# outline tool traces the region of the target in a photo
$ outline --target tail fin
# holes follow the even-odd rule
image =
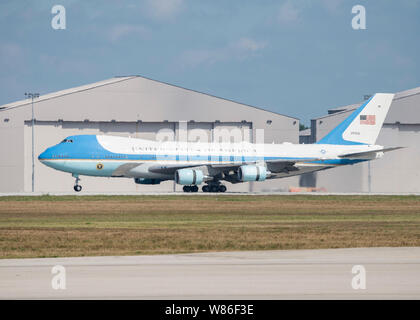
[[[347,118],[317,143],[322,144],[350,145],[367,144],[375,144],[376,140],[378,136],[395,94],[377,93],[356,110]]]

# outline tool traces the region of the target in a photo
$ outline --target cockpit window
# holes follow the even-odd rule
[[[71,139],[65,139],[60,143],[73,143],[73,140]]]

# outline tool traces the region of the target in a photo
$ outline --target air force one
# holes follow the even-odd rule
[[[78,192],[83,188],[79,183],[81,175],[103,177],[122,177],[133,178],[136,184],[157,184],[167,180],[174,180],[178,184],[183,185],[184,192],[198,192],[198,185],[203,184],[202,192],[226,192],[226,187],[222,182],[238,183],[280,178],[347,165],[349,165],[380,158],[388,151],[399,149],[399,147],[385,148],[375,143],[392,101],[394,94],[377,93],[356,110],[347,118],[316,144],[254,144],[246,142],[235,143],[163,142],[123,137],[96,135],[79,135],[69,136],[58,144],[45,150],[38,158],[42,163],[57,170],[71,173],[75,180],[74,190]]]

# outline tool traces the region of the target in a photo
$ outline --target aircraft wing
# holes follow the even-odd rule
[[[205,166],[209,169],[210,176],[211,175],[221,172],[226,172],[236,170],[243,165],[255,165],[258,163],[254,161],[252,162],[246,162],[236,163],[234,162],[210,164],[206,163],[200,164],[195,163],[190,165],[186,164],[163,165],[159,165],[151,166],[149,169],[150,172],[165,174],[174,174],[176,170],[186,168],[202,167]],[[284,159],[266,160],[265,162],[269,171],[277,173],[282,172],[294,171],[299,170],[293,165],[297,162],[305,161],[315,161],[320,160],[319,158],[301,159],[298,158],[294,159]]]
[[[127,172],[136,167],[140,165],[140,163],[127,163],[118,167],[112,174],[113,177],[123,177]]]
[[[190,164],[186,163],[180,164],[159,164],[148,166],[147,169],[149,172],[161,174],[169,176],[173,176],[178,169],[193,168],[202,170],[206,176],[215,177],[221,180],[225,180],[234,183],[240,182],[237,178],[236,172],[241,165],[259,165],[260,161],[253,161],[251,162],[243,162],[239,163],[231,162],[210,164],[205,162],[201,163],[194,162]],[[299,168],[295,166],[296,162],[321,160],[317,158],[297,159],[290,159],[280,159],[266,160],[265,163],[267,170],[274,174],[294,172],[295,171],[299,171]],[[122,165],[115,170],[112,175],[114,177],[122,177],[126,176],[128,172],[135,168],[145,164],[139,163],[128,163]]]
[[[202,167],[207,165],[205,164],[200,164],[194,163],[196,164],[188,164],[158,165],[153,165],[147,168],[149,172],[162,174],[169,175],[173,175],[178,169],[191,168]],[[126,175],[129,171],[139,166],[144,165],[141,163],[127,163],[129,164],[124,164],[120,166],[113,172],[112,176],[115,177],[122,177]]]
[[[225,163],[223,164],[212,164],[204,163],[202,164],[196,163],[192,164],[185,164],[163,165],[156,165],[149,167],[148,171],[155,173],[166,174],[170,175],[176,173],[174,172],[180,169],[189,168],[208,167],[209,169],[213,169],[217,172],[220,172],[232,170],[236,170],[239,166],[244,164]]]
[[[362,152],[351,153],[340,155],[337,157],[344,158],[374,158],[378,152],[387,152],[403,148],[405,147],[388,147],[390,148],[385,148],[377,150],[368,151]]]
[[[190,168],[203,166],[205,164],[189,164],[191,165],[185,164],[181,165],[175,164],[173,165],[155,165],[148,168],[149,171],[155,173],[166,174],[171,175],[169,174],[174,174],[176,170],[186,168]]]

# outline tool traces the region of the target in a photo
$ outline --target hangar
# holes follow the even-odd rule
[[[323,188],[332,192],[420,192],[420,172],[419,168],[420,150],[420,87],[396,93],[376,144],[387,146],[401,146],[406,148],[388,153],[382,159],[334,169],[302,176],[300,182],[313,187]],[[363,103],[360,103],[329,109],[327,115],[311,120],[310,137],[306,131],[301,136],[299,140],[311,143],[318,141],[349,115],[353,111]]]
[[[299,135],[299,123],[297,119],[233,101],[139,76],[117,77],[87,85],[43,95],[34,100],[35,123],[34,128],[34,149],[36,157],[47,147],[59,142],[67,136],[79,134],[99,134],[124,136],[156,140],[162,134],[168,139],[178,140],[181,136],[186,136],[189,141],[197,141],[198,137],[209,141],[220,141],[226,134],[233,131],[245,141],[255,142],[259,129],[264,129],[264,143],[280,143],[285,142],[298,143]],[[30,192],[32,188],[32,107],[30,98],[0,106],[0,147],[1,151],[0,166],[0,192]],[[182,190],[171,181],[154,186],[136,185],[132,179],[122,178],[104,178],[82,177],[83,191],[98,192],[162,191]],[[36,158],[34,192],[68,192],[73,190],[74,179],[70,174],[54,170],[44,166]],[[285,190],[290,185],[297,185],[298,178],[292,178],[256,183],[246,183],[229,186],[231,191]]]

